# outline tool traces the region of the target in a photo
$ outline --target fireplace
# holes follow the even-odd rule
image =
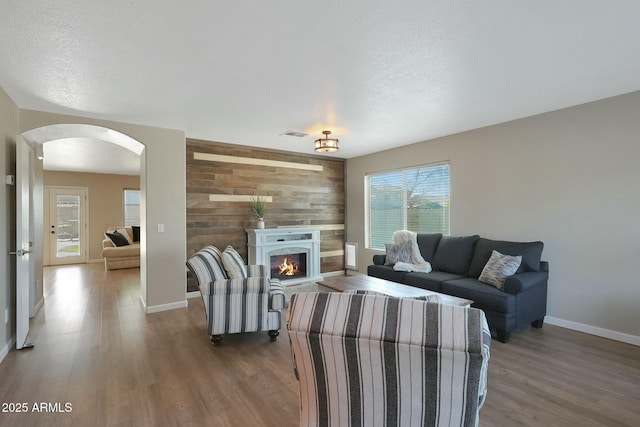
[[[277,255],[270,255],[270,269],[272,278],[277,278],[281,280],[288,280],[302,278],[306,278],[307,274],[307,253],[289,253],[291,254]]]
[[[320,273],[320,230],[306,227],[285,227],[272,229],[247,229],[248,243],[249,264],[265,265],[270,273],[270,277],[280,279],[283,285],[292,285],[304,283],[315,282],[322,280]]]

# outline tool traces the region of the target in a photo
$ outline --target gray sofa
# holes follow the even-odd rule
[[[514,242],[491,240],[476,235],[459,237],[434,234],[418,233],[417,241],[422,257],[432,265],[433,272],[427,273],[394,271],[392,265],[385,265],[386,255],[373,255],[373,265],[368,266],[368,275],[454,296],[474,300],[473,306],[484,311],[493,336],[503,343],[507,343],[513,331],[531,326],[541,329],[546,313],[548,263],[541,260],[543,242]],[[494,250],[506,255],[522,256],[522,262],[514,275],[507,277],[502,290],[477,280]]]

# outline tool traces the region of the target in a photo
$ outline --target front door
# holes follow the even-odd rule
[[[87,188],[57,187],[47,187],[48,197],[48,215],[44,214],[48,223],[45,227],[45,232],[48,236],[49,264],[54,265],[83,263],[87,262],[87,223],[86,218]]]

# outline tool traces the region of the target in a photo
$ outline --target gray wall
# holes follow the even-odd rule
[[[359,242],[359,269],[364,273],[375,252],[364,248],[364,173],[450,160],[451,166],[451,235],[479,234],[488,238],[523,241],[542,240],[545,244],[543,259],[550,261],[550,272],[547,321],[591,333],[640,344],[640,288],[636,265],[640,257],[640,91],[629,94],[369,155],[347,160],[347,241]]]

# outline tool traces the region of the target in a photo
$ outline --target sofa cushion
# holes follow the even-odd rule
[[[391,281],[398,283],[404,283],[403,279],[407,272],[398,271],[394,271],[392,266],[380,265],[369,265],[367,268],[367,274],[370,276],[379,278]]]
[[[410,241],[401,243],[395,244],[385,244],[386,254],[385,265],[394,265],[398,262],[412,263],[412,242]]]
[[[433,260],[435,252],[442,237],[442,233],[417,233],[417,241],[420,252],[424,260],[431,263]]]
[[[420,272],[407,273],[403,279],[403,283],[412,286],[437,292],[441,292],[441,285],[443,281],[464,278],[460,275],[439,271],[433,271],[429,273],[418,273]]]
[[[480,238],[477,243],[469,271],[469,276],[477,279],[491,256],[493,249],[503,254],[515,256],[522,255],[522,262],[516,273],[528,271],[539,271],[540,267],[541,256],[543,248],[543,242],[539,241],[529,242],[514,242],[502,241]]]
[[[243,259],[237,251],[231,246],[227,246],[222,254],[222,261],[227,274],[229,278],[233,279],[242,278],[247,278],[248,276],[246,266]]]
[[[130,244],[129,240],[122,234],[116,230],[117,231],[111,232],[113,233],[106,232],[105,234],[116,246],[117,247],[126,246]]]
[[[517,256],[505,255],[495,250],[494,250],[489,260],[483,269],[478,280],[479,281],[494,286],[499,290],[503,290],[504,282],[506,278],[515,274],[521,264],[522,256]]]
[[[484,284],[472,278],[462,278],[444,282],[442,283],[441,292],[450,295],[472,300],[474,301],[472,307],[489,310],[501,313],[513,313],[516,311],[515,302],[515,296],[501,291],[490,285]]]
[[[105,258],[133,257],[140,257],[140,245],[136,243],[137,244],[128,245],[117,247],[105,247],[102,251],[101,255]]]
[[[468,274],[475,246],[479,238],[478,234],[470,236],[459,237],[449,236],[444,236],[440,239],[432,264],[433,270],[447,272],[466,276]]]

